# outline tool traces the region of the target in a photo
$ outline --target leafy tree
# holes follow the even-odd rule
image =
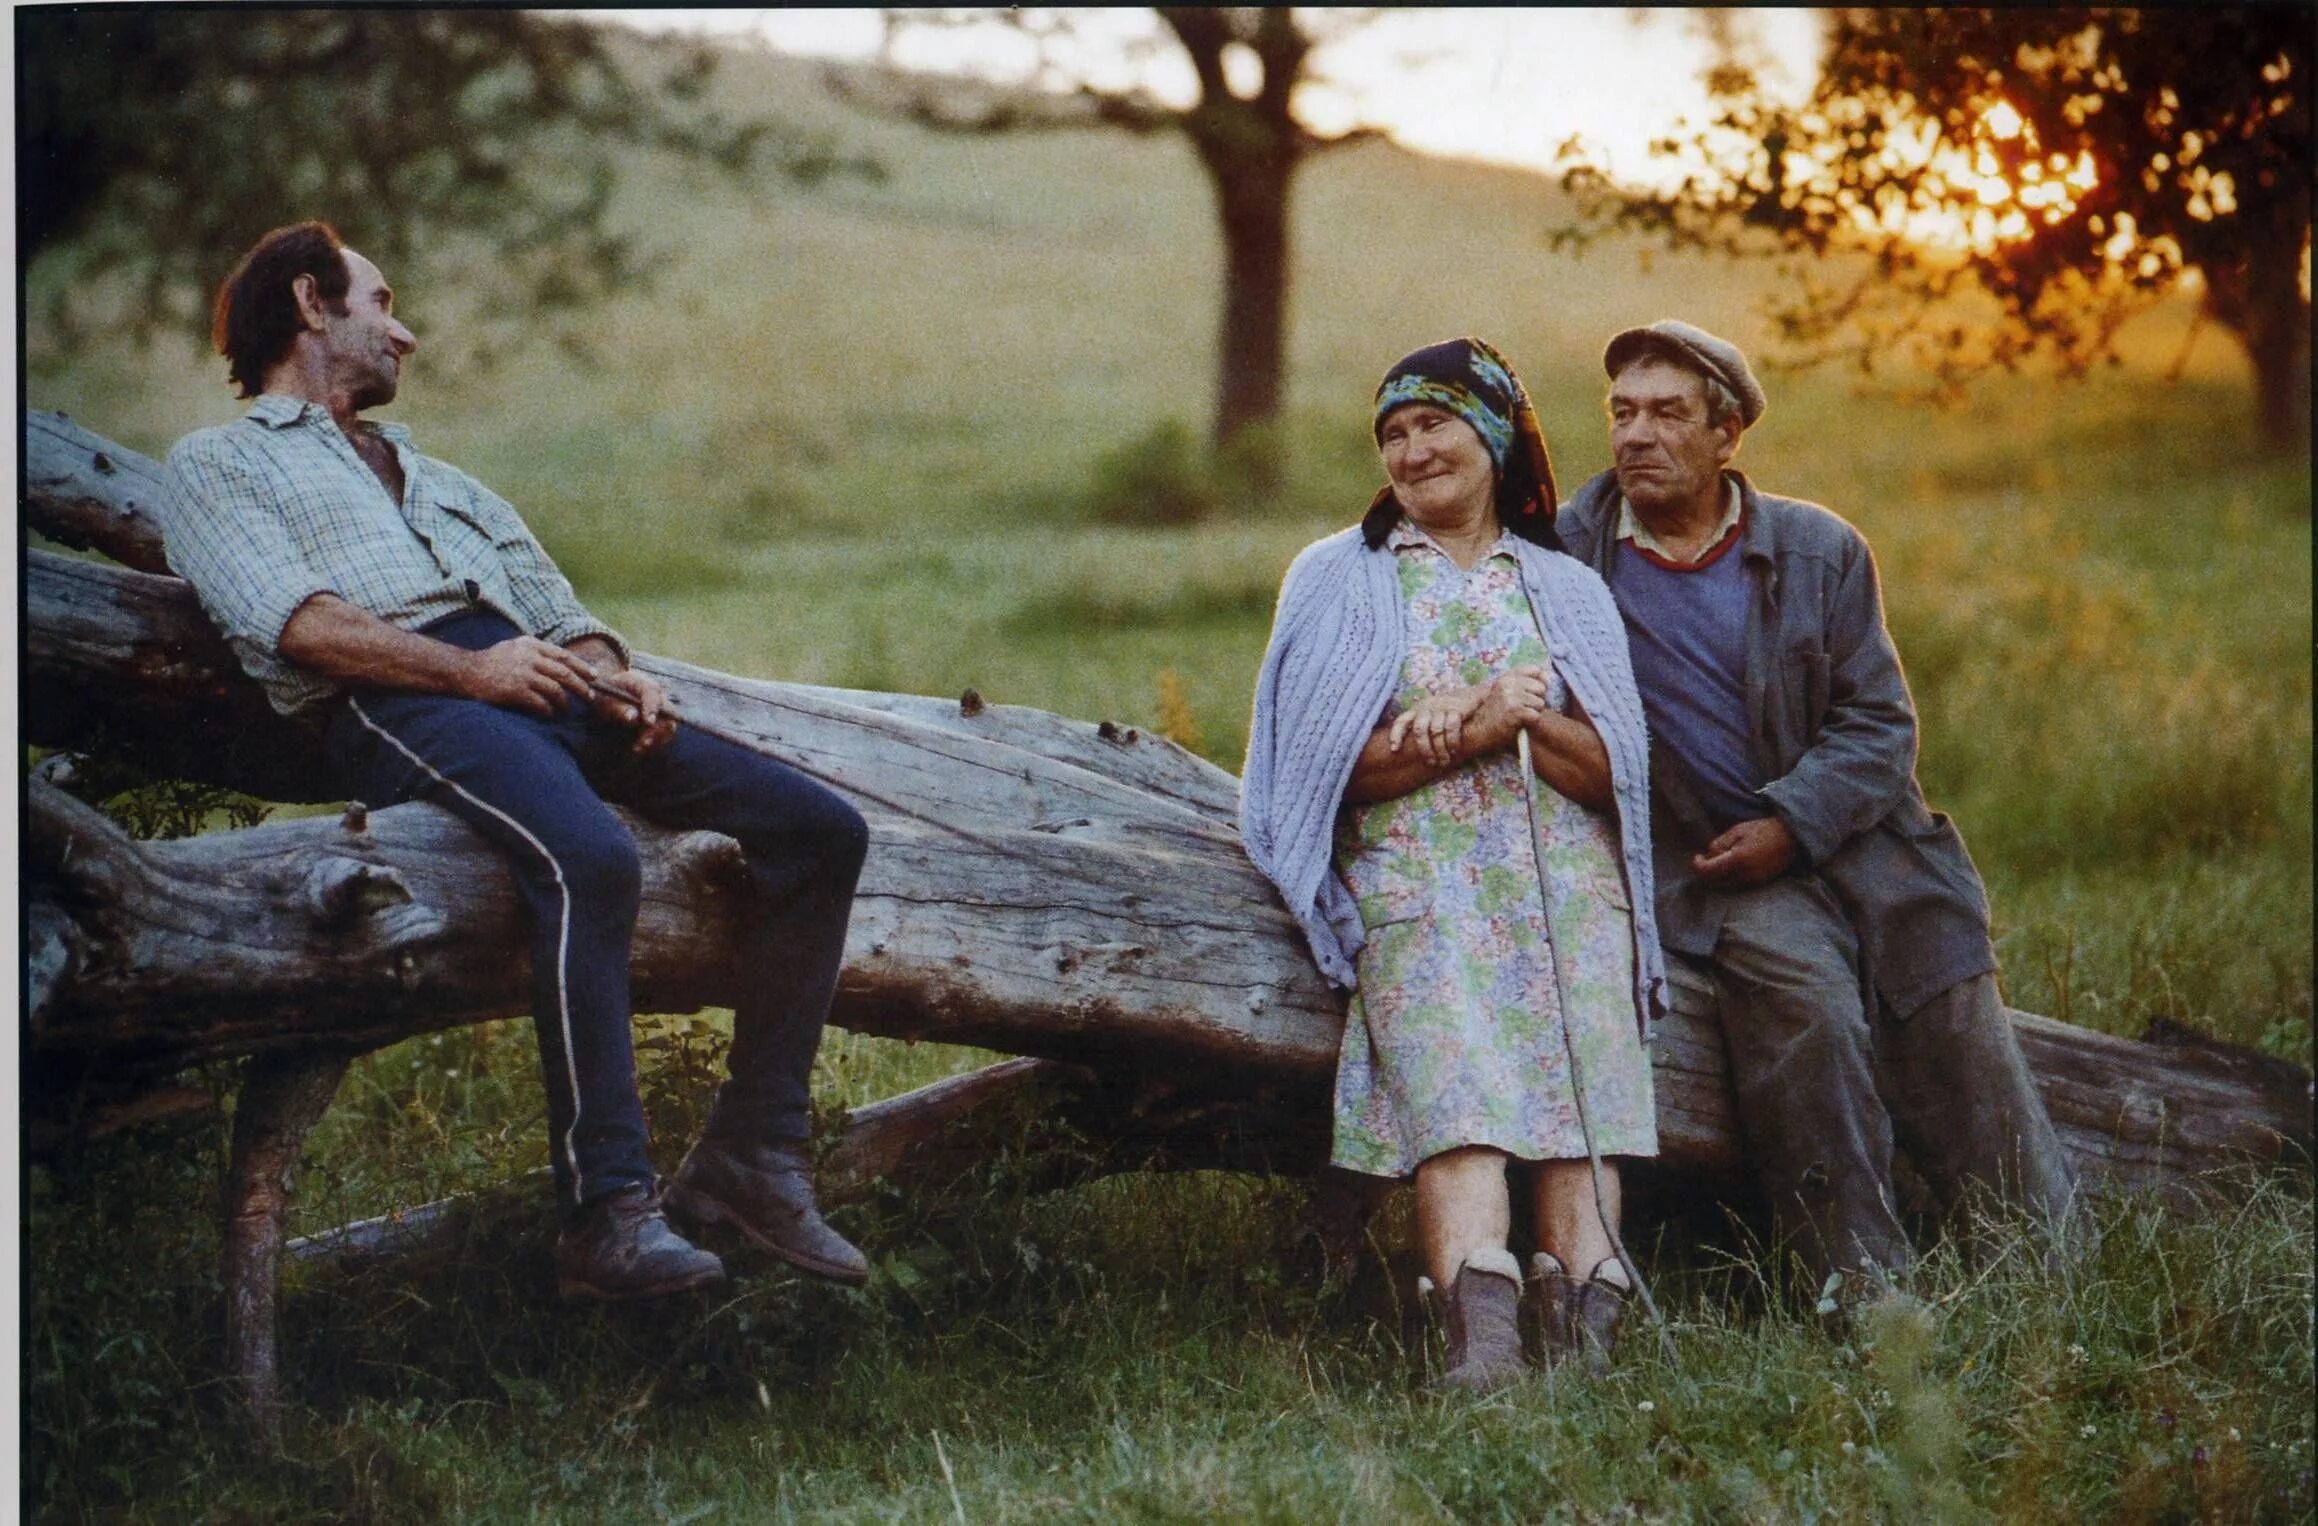
[[[108,275],[129,295],[109,317],[135,330],[204,320],[207,297],[241,251],[269,226],[320,215],[398,274],[429,265],[473,290],[479,307],[530,313],[572,308],[643,277],[647,255],[606,221],[623,151],[654,149],[739,176],[769,166],[803,180],[859,165],[777,123],[727,120],[704,101],[715,58],[708,46],[621,38],[582,21],[511,10],[280,10],[101,7],[17,10],[19,253],[26,266],[51,255],[71,261],[46,316],[63,325],[78,293]]]
[[[1796,264],[1797,284],[1773,311],[1802,360],[1848,358],[1867,371],[1893,352],[1921,359],[1950,391],[1975,372],[2042,353],[2073,375],[2108,357],[2119,325],[2166,291],[2201,282],[2203,314],[2238,339],[2257,373],[2264,438],[2282,447],[2304,438],[2309,416],[2313,11],[2301,5],[2264,8],[1832,10],[1819,83],[1799,106],[1772,99],[1728,36],[1708,83],[1718,99],[1712,121],[1655,146],[1686,173],[1671,191],[1622,188],[1580,157],[1565,163],[1565,182],[1585,196],[1593,221],[1564,235],[1582,239],[1610,224],[1662,234],[1674,247],[1867,255],[1842,276]]]
[[[1282,402],[1290,259],[1288,215],[1295,174],[1314,154],[1374,135],[1367,128],[1330,136],[1310,131],[1292,111],[1296,88],[1312,79],[1313,54],[1369,19],[1367,12],[1291,10],[1284,7],[1157,7],[1158,47],[1173,46],[1189,62],[1197,83],[1196,99],[1183,108],[1169,106],[1144,89],[1101,87],[1075,63],[1084,43],[1082,21],[1067,11],[1010,9],[997,14],[952,10],[888,12],[888,57],[907,29],[1007,24],[1036,45],[1038,60],[1021,91],[965,90],[920,76],[902,100],[877,100],[864,82],[836,76],[855,98],[897,109],[922,123],[951,130],[982,132],[1097,125],[1139,133],[1178,132],[1193,146],[1214,193],[1223,237],[1225,263],[1213,437],[1219,446],[1276,417]],[[1260,450],[1250,463],[1261,476],[1270,463]]]

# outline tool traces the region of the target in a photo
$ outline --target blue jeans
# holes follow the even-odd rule
[[[662,825],[722,832],[741,844],[751,883],[733,1038],[713,1126],[727,1136],[794,1143],[808,1137],[809,1076],[838,977],[854,890],[867,845],[867,826],[850,803],[792,767],[680,724],[671,742],[641,759],[631,755],[632,729],[598,720],[576,700],[551,720],[468,699],[358,687],[334,708],[326,745],[350,795],[376,807],[422,798],[452,810],[504,850],[530,917],[535,1023],[544,1074],[553,1171],[563,1210],[654,1178],[635,1077],[628,964],[641,882],[634,838],[604,802],[617,802]],[[434,623],[427,636],[478,651],[521,633],[496,613],[472,612]]]

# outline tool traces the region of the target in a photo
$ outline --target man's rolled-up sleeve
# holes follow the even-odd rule
[[[192,585],[205,610],[232,643],[271,658],[279,658],[281,634],[296,611],[315,595],[340,591],[307,560],[282,517],[281,498],[229,441],[195,436],[180,442],[167,456],[168,507],[162,517],[164,541],[170,568]]]
[[[1863,540],[1853,539],[1829,603],[1823,650],[1827,669],[1827,703],[1814,741],[1786,774],[1762,787],[1810,863],[1822,863],[1848,840],[1883,819],[1906,796],[1917,756],[1917,722],[1895,648],[1885,627],[1879,583],[1871,551]]]

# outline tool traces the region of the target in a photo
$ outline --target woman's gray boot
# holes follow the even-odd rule
[[[1528,1288],[1537,1364],[1542,1367],[1555,1366],[1578,1350],[1578,1340],[1571,1324],[1569,1307],[1572,1290],[1578,1286],[1561,1261],[1550,1253],[1539,1251],[1531,1256]]]
[[[1453,1287],[1444,1301],[1448,1359],[1437,1386],[1478,1394],[1493,1392],[1519,1380],[1524,1373],[1519,1318],[1521,1284],[1519,1264],[1508,1250],[1490,1248],[1470,1255],[1458,1270]]]
[[[1622,1283],[1610,1281],[1603,1276],[1605,1269],[1624,1270],[1613,1257],[1598,1264],[1585,1282],[1567,1278],[1566,1319],[1573,1348],[1581,1354],[1588,1374],[1597,1377],[1605,1375],[1621,1328],[1631,1290]]]

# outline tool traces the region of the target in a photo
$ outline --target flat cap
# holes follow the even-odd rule
[[[1737,400],[1743,425],[1751,427],[1767,409],[1767,397],[1739,347],[1690,324],[1665,318],[1646,327],[1625,330],[1610,340],[1604,354],[1605,371],[1613,380],[1624,367],[1647,353],[1663,354],[1721,381]]]

